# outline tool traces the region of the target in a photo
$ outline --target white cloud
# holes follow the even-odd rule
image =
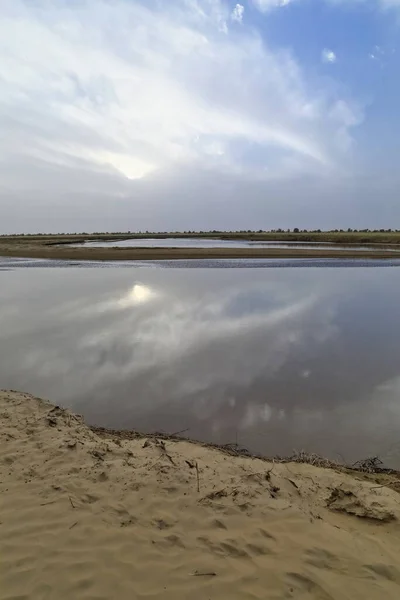
[[[178,1],[167,9],[150,7],[139,2],[86,0],[74,6],[65,0],[52,4],[39,0],[34,4],[20,0],[5,0],[1,6],[0,36],[2,43],[0,69],[0,123],[2,131],[1,152],[17,162],[22,156],[68,168],[77,160],[102,170],[121,174],[131,179],[140,178],[176,164],[209,166],[213,168],[266,174],[271,164],[275,173],[279,166],[295,162],[306,169],[313,165],[330,167],[339,159],[342,148],[332,143],[337,132],[343,128],[348,136],[353,123],[335,123],[326,116],[337,101],[307,81],[298,63],[289,53],[268,49],[253,29],[242,27],[240,31],[230,32],[227,24],[230,12],[221,0],[202,0]],[[243,14],[242,5],[236,4],[233,15],[239,20]],[[253,162],[254,153],[260,157]]]
[[[326,3],[341,6],[339,5],[345,6],[356,7],[363,4],[374,5],[384,10],[400,8],[400,0],[325,0]],[[252,0],[254,6],[262,12],[266,13],[274,9],[283,7],[293,3],[300,4],[303,0]],[[321,0],[315,0],[318,2]],[[305,0],[302,2],[305,3]]]
[[[322,62],[327,63],[334,63],[338,60],[337,59],[335,52],[329,49],[325,48],[322,52],[321,54],[321,58]]]
[[[231,14],[231,19],[239,23],[242,23],[243,19],[244,11],[244,6],[240,4],[236,4]]]
[[[253,4],[261,11],[263,12],[267,12],[276,8],[281,8],[287,6],[293,2],[295,0],[253,0]]]
[[[354,147],[353,130],[364,118],[359,104],[331,80],[329,84],[310,78],[290,51],[269,47],[253,25],[232,23],[232,5],[220,0],[175,0],[172,4],[121,0],[46,1],[6,0],[0,1],[0,220],[3,230],[14,230],[22,213],[26,219],[22,227],[56,230],[122,228],[135,214],[133,227],[178,227],[177,222],[206,227],[205,221],[214,228],[215,213],[225,227],[228,216],[244,222],[235,210],[252,184],[254,202],[263,210],[278,198],[294,195],[276,186],[289,177],[327,175],[349,168],[349,149]],[[272,187],[268,194],[263,187],[267,178]],[[340,102],[346,111],[336,109]]]

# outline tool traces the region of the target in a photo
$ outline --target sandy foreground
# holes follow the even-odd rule
[[[132,439],[94,431],[80,417],[26,394],[0,391],[0,599],[77,599],[119,599],[156,598],[201,600],[262,599],[400,599],[400,497],[394,476],[367,476],[304,464],[271,462],[240,456],[231,456],[220,450],[194,443],[131,435]]]

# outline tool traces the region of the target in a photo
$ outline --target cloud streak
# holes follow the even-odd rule
[[[2,0],[0,7],[0,231],[35,231],[217,228],[390,226],[384,214],[392,216],[398,182],[391,172],[378,177],[390,155],[366,167],[370,151],[367,106],[373,101],[366,91],[359,101],[356,79],[353,88],[338,81],[346,61],[329,70],[317,64],[305,64],[289,49],[274,45],[263,28],[271,15],[264,16],[249,3],[220,0],[175,0],[170,3],[134,0],[89,0],[48,2],[44,0]],[[269,2],[284,14],[291,15],[291,4]],[[377,194],[386,204],[386,211],[376,205]],[[378,130],[379,144],[385,148],[385,134]]]
[[[396,9],[400,8],[400,0],[325,0],[326,3],[333,5],[348,7],[358,7],[361,5],[373,5],[381,9]],[[272,10],[286,7],[298,4],[304,3],[304,0],[252,0],[254,6],[262,12],[266,13]]]
[[[209,167],[220,171],[253,172],[260,176],[268,175],[271,164],[277,170],[292,160],[301,161],[305,169],[331,168],[340,162],[343,148],[337,142],[337,132],[344,127],[349,137],[354,123],[339,123],[330,117],[338,102],[345,103],[350,112],[359,110],[349,99],[326,93],[307,78],[293,56],[286,52],[268,48],[253,29],[233,27],[243,19],[243,7],[238,3],[230,15],[227,5],[215,0],[176,2],[167,8],[152,8],[139,2],[82,0],[77,6],[65,1],[50,5],[41,0],[34,4],[17,0],[4,0],[1,9],[0,122],[3,135],[0,150],[10,173],[25,161],[70,170],[78,163],[91,169],[132,179],[142,178],[175,165]],[[9,186],[19,185],[9,175]]]

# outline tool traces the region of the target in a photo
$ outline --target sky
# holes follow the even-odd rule
[[[400,228],[400,171],[398,167],[400,130],[400,81],[399,72],[400,0],[211,0],[0,0],[0,233],[34,232],[222,230],[290,228]]]

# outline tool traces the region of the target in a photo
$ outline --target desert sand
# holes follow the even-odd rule
[[[339,600],[400,599],[400,499],[397,475],[371,475],[296,463],[277,462],[242,456],[231,456],[227,452],[193,442],[93,431],[81,417],[24,393],[0,392],[0,596],[1,600],[123,599],[152,598],[203,600],[254,599]]]

